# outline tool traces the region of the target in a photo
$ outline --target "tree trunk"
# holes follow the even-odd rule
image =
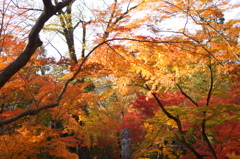
[[[78,146],[77,154],[79,158],[80,159],[90,159],[89,155],[89,151],[87,146]]]

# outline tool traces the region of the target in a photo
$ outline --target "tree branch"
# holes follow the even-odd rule
[[[62,98],[62,97],[66,91],[68,86],[71,81],[73,81],[78,74],[81,70],[84,64],[90,55],[99,47],[104,44],[108,42],[109,41],[105,41],[101,43],[100,43],[91,50],[88,54],[82,61],[77,70],[73,75],[73,76],[66,81],[63,87],[56,100],[56,102],[51,104],[40,107],[41,108],[27,110],[12,118],[7,120],[0,121],[0,127],[11,123],[28,115],[34,115],[44,110],[58,106],[60,101]]]
[[[210,73],[210,85],[207,98],[206,105],[208,106],[212,95],[213,85],[214,84],[213,77],[213,72],[211,62],[208,67],[209,67]]]
[[[142,42],[153,42],[153,41],[143,40],[124,38],[116,38],[114,39],[110,39],[102,42],[95,46],[85,57],[82,61],[77,70],[70,79],[67,80],[64,85],[62,89],[57,98],[55,103],[43,106],[37,109],[35,109],[27,110],[12,118],[7,120],[1,121],[0,122],[0,126],[4,126],[5,125],[13,122],[28,115],[34,115],[44,110],[58,106],[61,99],[64,94],[65,93],[70,82],[73,81],[78,74],[81,70],[83,66],[83,65],[91,54],[99,47],[109,42],[118,40],[122,40]],[[155,94],[153,94],[153,95],[162,108],[165,110],[165,109],[161,103],[161,101],[157,98]],[[159,41],[154,41],[155,44],[156,43],[175,43],[177,42]],[[169,117],[174,120],[179,120],[179,119],[173,116],[169,113]],[[1,76],[3,74],[0,74],[0,78]],[[183,133],[182,129],[181,129],[182,133],[183,135]],[[180,122],[180,127],[181,128],[181,124]],[[190,144],[189,146],[191,147]],[[179,43],[178,41],[177,43]],[[177,123],[179,124],[179,122]]]
[[[44,5],[44,9],[51,8],[52,9],[54,7],[51,1],[52,0],[42,0]]]
[[[175,117],[167,111],[164,107],[162,103],[158,98],[155,93],[151,93],[165,115],[167,115],[167,117],[175,121],[176,123],[181,136],[181,140],[180,138],[177,139],[181,142],[198,158],[196,159],[202,159],[202,156],[189,144],[188,143],[186,139],[185,140],[184,131],[182,129],[182,125],[180,119],[177,117]],[[150,89],[146,84],[147,89],[150,90]]]
[[[83,24],[82,22],[82,46],[81,57],[83,58],[85,56],[86,44],[86,30],[87,32],[86,28],[86,24],[88,23]]]
[[[58,105],[58,103],[55,103],[47,105],[41,107],[37,109],[33,109],[27,110],[12,118],[7,120],[0,121],[0,125],[2,128],[2,126],[13,122],[25,116],[30,115],[34,115],[42,111],[43,110],[47,109],[52,108]]]
[[[204,111],[203,113],[203,117],[204,117],[202,121],[201,128],[202,128],[201,130],[204,141],[207,143],[209,149],[212,154],[214,159],[217,159],[216,153],[213,147],[212,146],[212,145],[207,136],[206,132],[205,128],[206,130],[206,113],[208,112]],[[208,93],[206,104],[208,107],[209,105],[209,103],[211,98],[213,87],[213,72],[211,63],[211,59],[210,61],[209,67],[210,71],[210,87]]]
[[[63,34],[66,40],[68,48],[69,56],[72,61],[76,64],[78,63],[75,49],[74,42],[74,35],[73,33],[75,28],[73,28],[72,20],[72,16],[70,16],[72,12],[72,3],[73,5],[74,0],[72,2],[67,5],[66,10],[64,13],[62,10],[59,10],[58,14],[60,15],[59,18],[61,25],[61,26],[63,30]],[[58,0],[54,0],[55,4],[59,4]]]
[[[40,40],[39,35],[40,31],[42,30],[45,23],[54,15],[60,10],[70,3],[73,0],[66,0],[62,2],[59,3],[55,6],[52,5],[51,1],[47,0],[43,0],[44,6],[44,10],[33,27],[28,37],[28,42],[25,48],[22,52],[17,58],[17,59],[10,64],[1,72],[0,77],[0,88],[2,88],[9,80],[13,75],[26,65],[34,53],[36,49],[42,45],[42,41]]]
[[[209,149],[212,154],[214,159],[217,159],[216,153],[209,140],[207,136],[205,128],[206,128],[205,124],[206,126],[206,122],[205,115],[206,117],[206,112],[207,111],[203,112],[204,118],[202,121],[201,128],[203,130],[201,130],[204,141],[207,143]]]
[[[199,107],[199,105],[188,95],[183,91],[179,84],[176,84],[179,89],[184,96],[192,102],[195,106]]]

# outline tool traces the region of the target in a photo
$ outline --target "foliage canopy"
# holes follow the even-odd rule
[[[235,13],[240,4],[225,0],[198,0],[186,0],[182,1],[174,0],[163,1],[153,0],[127,0],[97,1],[98,5],[88,1],[72,0],[52,1],[44,0],[40,2],[0,0],[1,4],[0,47],[0,158],[6,159],[13,158],[73,158],[118,158],[120,153],[120,133],[126,127],[130,129],[132,142],[132,158],[156,158],[161,156],[167,158],[220,158],[237,158],[240,154],[240,124],[239,120],[240,102],[240,66],[239,41],[240,19],[227,17],[227,11]],[[53,41],[59,38],[63,39],[60,44]],[[68,52],[62,51],[65,46]]]

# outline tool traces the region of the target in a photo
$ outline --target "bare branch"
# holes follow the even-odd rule
[[[28,11],[34,10],[35,11],[44,11],[41,9],[35,8],[31,8],[21,7],[16,3],[13,1],[11,1],[14,5],[16,7],[19,9],[22,9]]]

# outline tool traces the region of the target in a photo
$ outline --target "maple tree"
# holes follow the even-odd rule
[[[229,102],[222,94],[230,94],[228,85],[234,83],[238,89],[239,83],[230,77],[237,76],[232,69],[237,70],[239,58],[237,53],[238,47],[236,41],[239,37],[229,33],[240,27],[236,25],[240,20],[234,20],[224,23],[223,14],[220,5],[227,5],[227,1],[219,4],[202,2],[196,6],[189,1],[184,5],[176,2],[164,2],[148,1],[149,3],[142,6],[145,11],[150,6],[154,8],[151,14],[154,14],[154,9],[167,7],[172,12],[168,13],[163,11],[165,14],[156,13],[160,20],[154,25],[148,25],[156,19],[151,19],[152,15],[137,19],[136,22],[121,27],[122,30],[126,30],[129,32],[123,32],[111,35],[114,37],[124,37],[115,39],[120,41],[117,45],[113,43],[106,45],[98,49],[105,50],[105,54],[99,50],[99,55],[97,60],[106,65],[114,72],[115,81],[121,87],[129,87],[139,86],[147,90],[149,95],[154,97],[155,101],[167,117],[173,121],[172,125],[176,126],[178,130],[174,133],[179,141],[187,147],[194,156],[198,158],[209,157],[216,158],[221,157],[221,151],[215,150],[216,143],[209,139],[214,133],[210,131],[210,127],[214,127],[223,122],[239,117],[235,112],[239,112],[239,105],[234,102]],[[159,27],[162,19],[172,16],[177,16],[178,12],[180,17],[186,16],[187,18],[184,28],[176,31],[164,30]],[[143,36],[137,34],[144,24],[152,30],[155,36]],[[173,102],[180,96],[175,93],[171,99],[171,91],[178,91],[186,98],[180,105]],[[193,24],[201,26],[194,31],[187,27],[192,19]],[[162,39],[155,35],[161,35],[161,32],[168,32],[172,33],[171,37],[165,36]],[[171,104],[167,105],[164,101],[165,98],[170,98]],[[200,149],[194,146],[199,146],[199,142],[206,147]],[[166,97],[161,95],[165,92],[170,92]],[[224,29],[229,26],[231,26],[231,30]],[[223,113],[228,117],[222,118]],[[229,109],[224,111],[227,106]],[[125,69],[121,66],[128,67]],[[143,23],[135,23],[140,21]],[[127,39],[128,43],[124,43]],[[160,93],[159,97],[156,93]],[[199,118],[195,119],[196,115]],[[220,96],[222,100],[219,100]]]
[[[228,1],[197,1],[188,0],[180,2],[176,0],[163,1],[149,0],[141,1],[137,0],[125,1],[99,2],[99,7],[90,7],[87,2],[70,0],[56,1],[43,0],[43,10],[29,6],[19,7],[15,2],[8,2],[3,0],[1,32],[0,77],[0,95],[1,103],[0,123],[1,141],[0,154],[1,158],[82,158],[105,157],[118,158],[120,151],[120,134],[124,127],[128,127],[132,135],[132,157],[137,158],[148,155],[154,152],[163,153],[168,156],[174,157],[170,150],[160,151],[157,147],[163,144],[164,140],[174,140],[185,147],[187,154],[181,154],[183,158],[233,158],[239,155],[239,96],[239,19],[225,20],[225,11],[237,8],[238,4],[232,4]],[[61,56],[60,59],[47,56],[47,51],[44,47],[38,48],[43,44],[39,36],[42,29],[51,32],[59,32],[65,38],[68,49],[68,57]],[[41,13],[30,32],[26,31],[21,25],[16,26],[16,21],[27,16],[28,11]],[[76,31],[81,28],[81,47],[79,51],[76,44]],[[81,5],[80,14],[75,20],[73,10],[78,1]],[[184,21],[179,28],[173,28],[168,24],[180,21]],[[8,10],[18,6],[18,14],[11,15]],[[21,34],[28,34],[28,37],[21,37]],[[84,16],[84,9],[88,10]],[[47,22],[50,18],[54,21]],[[22,140],[13,140],[17,138]]]

